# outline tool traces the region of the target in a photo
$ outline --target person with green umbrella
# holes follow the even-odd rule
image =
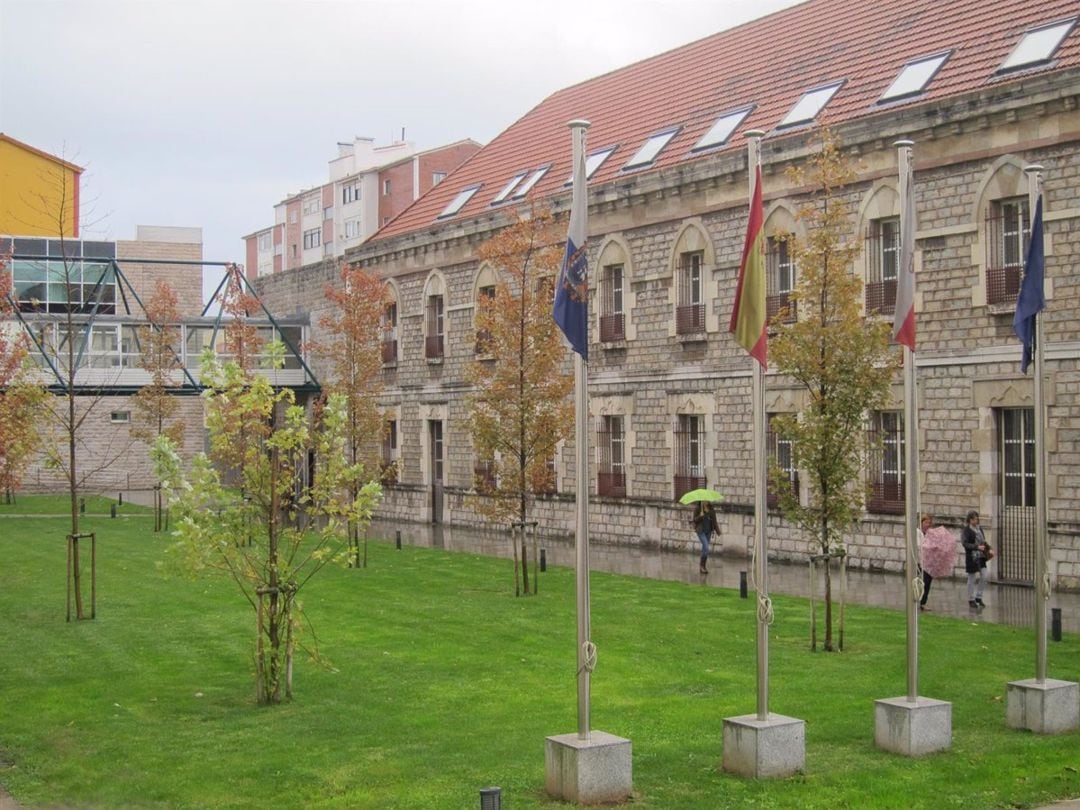
[[[718,533],[717,517],[711,500],[704,499],[694,502],[693,526],[701,545],[701,553],[699,570],[701,574],[708,574],[707,564],[710,550],[710,542],[712,535]]]

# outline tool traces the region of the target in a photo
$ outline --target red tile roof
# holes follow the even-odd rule
[[[564,193],[571,170],[571,139],[566,123],[575,117],[589,119],[588,151],[618,147],[590,179],[590,186],[612,181],[649,136],[677,124],[682,128],[645,172],[693,161],[723,150],[746,148],[740,134],[751,129],[773,130],[806,91],[834,81],[845,81],[822,113],[831,126],[878,112],[877,101],[906,63],[914,59],[949,50],[953,53],[920,96],[889,103],[888,108],[955,96],[1010,80],[994,74],[1027,29],[1078,15],[1077,0],[895,0],[812,0],[556,92],[536,106],[375,235],[374,241],[432,227],[449,202],[464,188],[480,183],[484,185],[457,214],[438,223],[468,219],[490,210],[492,200],[514,174],[550,163],[554,166],[528,194],[529,201]],[[721,115],[751,104],[755,107],[724,146],[700,154],[689,151]],[[1080,26],[1075,26],[1058,49],[1052,62],[1038,70],[1045,72],[1080,66]]]

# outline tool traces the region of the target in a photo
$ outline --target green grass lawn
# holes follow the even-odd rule
[[[127,808],[282,807],[395,808],[476,808],[482,786],[500,785],[506,810],[560,806],[544,796],[544,737],[576,731],[574,576],[570,569],[548,568],[538,597],[515,598],[509,561],[372,542],[367,570],[328,569],[310,584],[303,599],[328,668],[297,657],[294,701],[275,708],[256,708],[252,672],[253,613],[231,582],[188,579],[161,566],[169,538],[153,534],[149,517],[87,518],[85,530],[98,532],[98,619],[65,624],[65,525],[62,519],[0,517],[0,784],[27,807]],[[873,746],[873,700],[905,694],[904,618],[901,613],[849,606],[845,654],[808,652],[808,607],[804,600],[778,597],[771,637],[771,709],[806,720],[806,773],[788,780],[754,782],[720,771],[722,718],[755,711],[754,603],[731,591],[597,573],[592,576],[593,638],[600,651],[592,686],[593,727],[632,739],[636,808],[787,807],[850,808],[1022,807],[1080,794],[1080,735],[1043,737],[1004,728],[1005,684],[1034,674],[1032,631],[928,615],[921,621],[921,694],[953,702],[953,746],[951,752],[916,760],[880,752]],[[1051,675],[1072,680],[1080,678],[1080,638],[1068,635],[1050,647]]]

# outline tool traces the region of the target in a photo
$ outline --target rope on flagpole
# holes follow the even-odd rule
[[[751,585],[757,595],[757,613],[758,619],[768,626],[772,625],[775,617],[773,605],[771,598],[766,594],[761,593],[757,583],[755,574],[757,566],[756,564],[758,552],[757,545],[755,542],[753,549],[751,560],[751,568],[750,575]]]
[[[591,673],[595,670],[598,654],[597,647],[591,640],[587,640],[582,644],[583,656],[582,668],[578,670],[578,675],[583,671]]]

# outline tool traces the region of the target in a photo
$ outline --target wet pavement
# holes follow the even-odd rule
[[[590,548],[590,569],[594,570],[715,587],[738,589],[743,573],[749,578],[751,560],[745,556],[715,555],[710,558],[708,575],[699,574],[697,547],[680,550],[619,546],[594,543]],[[975,610],[968,607],[965,578],[934,579],[928,601],[930,612],[964,619],[1030,627],[1034,626],[1035,597],[1033,588],[989,582],[983,596],[987,607]],[[393,539],[400,530],[403,544],[510,558],[512,551],[508,534],[451,526],[377,520],[373,522],[368,536]],[[904,611],[907,588],[902,575],[850,568],[846,577],[846,602]],[[768,572],[770,593],[809,597],[811,586],[809,565],[770,560]],[[1080,633],[1080,593],[1051,593],[1049,608],[1059,608],[1063,633]],[[539,546],[544,549],[547,565],[574,566],[575,552],[572,539],[549,536],[538,538]],[[1052,615],[1048,610],[1047,625],[1049,631]],[[834,589],[840,580],[834,578]]]

